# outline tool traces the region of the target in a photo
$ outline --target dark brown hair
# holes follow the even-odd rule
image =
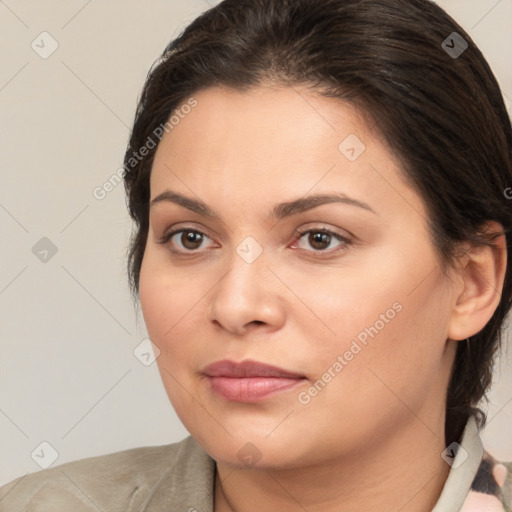
[[[241,92],[262,85],[305,85],[325,96],[352,102],[370,118],[402,164],[404,175],[426,203],[432,241],[443,269],[455,262],[458,242],[470,240],[477,244],[492,244],[492,237],[481,230],[484,221],[495,220],[501,224],[507,237],[507,253],[511,253],[512,209],[505,192],[512,184],[512,128],[498,84],[484,57],[466,32],[435,3],[425,0],[225,0],[196,19],[169,45],[149,73],[140,98],[124,163],[124,176],[130,214],[135,223],[129,254],[128,268],[132,294],[138,299],[140,269],[148,233],[151,167],[157,143],[149,144],[174,111],[194,94],[211,86],[222,85]],[[509,256],[501,300],[489,323],[468,342],[459,342],[447,396],[446,443],[458,439],[469,415],[474,415],[482,426],[486,416],[477,406],[491,383],[493,363],[500,346],[505,317],[511,306],[512,288],[512,260]],[[152,147],[143,158],[140,149]]]

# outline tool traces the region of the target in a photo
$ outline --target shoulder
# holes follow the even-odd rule
[[[101,510],[118,511],[141,510],[161,481],[171,475],[177,467],[186,470],[185,466],[193,464],[196,470],[205,464],[205,454],[190,436],[180,442],[159,446],[140,447],[103,455],[78,460],[19,477],[0,488],[0,512],[27,510],[35,511],[51,510],[56,512],[67,510],[80,511]]]

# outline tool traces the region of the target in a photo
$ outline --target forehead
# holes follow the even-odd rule
[[[213,197],[218,201],[232,202],[238,197],[247,202],[265,202],[273,198],[286,199],[303,195],[336,190],[378,202],[380,209],[385,202],[394,209],[412,202],[422,211],[421,200],[404,179],[397,159],[355,105],[332,98],[323,97],[305,88],[291,87],[259,87],[244,93],[221,87],[213,87],[192,95],[196,102],[194,108],[186,109],[173,119],[178,120],[163,137],[156,152],[151,177],[151,194],[152,198],[169,188],[204,198]]]
[[[179,150],[184,145],[205,145],[210,152],[216,146],[221,153],[226,148],[234,149],[230,142],[238,142],[236,149],[240,156],[244,151],[261,154],[273,151],[276,156],[284,154],[289,159],[292,155],[286,153],[290,148],[310,150],[314,147],[321,151],[327,151],[334,148],[337,156],[337,141],[349,132],[356,133],[362,139],[368,139],[370,135],[362,114],[354,105],[331,98],[324,97],[303,87],[256,87],[244,93],[223,87],[212,87],[195,94],[196,106],[192,109],[187,109],[187,113],[172,116],[175,123],[164,137],[162,146],[167,146]],[[174,111],[180,114],[185,102]]]

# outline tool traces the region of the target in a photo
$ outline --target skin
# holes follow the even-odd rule
[[[161,352],[157,360],[164,387],[178,415],[192,436],[217,462],[215,511],[283,510],[336,511],[370,510],[412,512],[430,510],[436,503],[450,468],[439,455],[444,449],[445,395],[457,343],[480,330],[491,317],[499,301],[506,263],[505,236],[498,238],[498,249],[466,247],[466,257],[445,275],[442,271],[427,230],[428,215],[423,200],[404,180],[398,161],[377,132],[352,105],[297,87],[261,87],[242,93],[215,86],[194,95],[199,104],[162,138],[156,153],[151,176],[151,201],[168,189],[206,203],[220,218],[209,218],[170,201],[158,201],[150,207],[150,227],[140,275],[140,301],[148,333]],[[250,359],[275,365],[306,376],[297,386],[257,403],[230,402],[214,393],[201,371],[207,364],[224,359],[239,361]],[[306,405],[298,401],[350,346],[359,333],[370,327],[397,302],[402,308]],[[330,203],[277,220],[268,214],[275,204],[334,190],[368,204],[374,212],[351,204]],[[355,161],[349,161],[337,147],[350,134],[356,134],[367,148]],[[251,264],[238,255],[237,248],[248,235],[254,238],[264,251]],[[298,235],[295,230],[323,228],[350,239],[348,245],[331,236],[322,246],[312,234]],[[180,232],[165,244],[157,242],[172,229],[196,229],[205,234],[192,244]],[[249,463],[236,455],[249,441],[260,460]]]

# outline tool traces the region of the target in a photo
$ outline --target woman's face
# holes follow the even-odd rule
[[[427,214],[422,200],[403,180],[395,157],[352,106],[296,88],[257,88],[246,94],[212,87],[195,95],[196,102],[163,137],[156,152],[151,178],[150,226],[140,277],[140,301],[149,336],[161,352],[157,362],[166,391],[182,423],[214,459],[233,466],[291,467],[314,463],[334,457],[372,453],[387,438],[400,435],[405,439],[444,434],[444,399],[456,343],[448,342],[451,310],[455,301],[454,283],[442,273],[427,231]],[[279,368],[268,369],[252,362]]]

